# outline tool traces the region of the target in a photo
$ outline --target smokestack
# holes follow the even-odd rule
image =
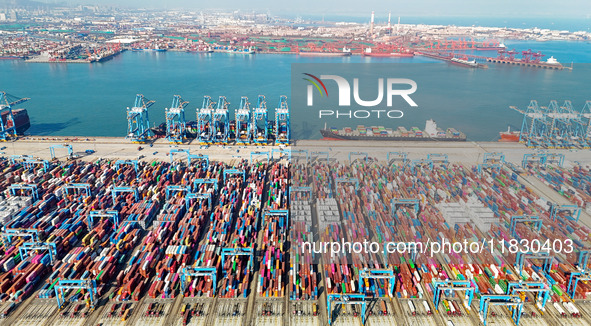
[[[389,12],[388,21],[388,25],[387,27],[389,31],[391,28],[391,12]]]
[[[400,25],[400,15],[398,18],[397,29],[397,33],[399,31]]]
[[[374,11],[372,11],[371,16],[370,30],[370,34],[374,35],[373,34],[374,28],[374,18],[375,14]]]

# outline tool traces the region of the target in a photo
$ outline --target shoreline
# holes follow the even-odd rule
[[[10,60],[21,61],[29,63],[74,63],[78,64],[83,63],[89,64],[109,61],[123,52],[129,52],[130,48],[125,48],[125,50],[114,54],[112,54],[98,60],[89,61],[85,59],[75,59],[59,61],[51,61],[42,55],[37,55],[24,57],[2,58],[2,60]],[[168,52],[183,53],[188,53],[201,55],[220,54],[238,54],[246,56],[251,55],[299,55],[299,52],[293,51],[269,51],[265,50],[256,52],[251,54],[245,53],[229,53],[221,51],[208,52],[201,52],[189,51],[185,49],[180,49],[172,48],[165,51],[159,52],[160,54]],[[524,39],[506,39],[506,41],[515,42],[534,42],[542,44],[550,42],[558,42],[591,44],[588,40],[574,40],[564,39],[543,41]],[[481,52],[477,49],[466,48],[466,49],[455,50],[461,53],[474,51]],[[428,48],[415,48],[415,56],[420,56],[420,51],[428,51]],[[309,54],[304,57],[312,57],[325,58],[327,55],[311,55]],[[351,56],[356,56],[363,57],[363,53],[351,53]],[[494,57],[489,57],[493,61],[498,59]],[[338,57],[340,53],[335,53],[334,57]],[[397,57],[385,57],[388,58],[401,59]],[[573,60],[563,60],[565,63]]]

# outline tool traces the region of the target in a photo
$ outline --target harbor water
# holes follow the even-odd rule
[[[201,106],[203,96],[208,95],[215,99],[221,95],[226,96],[231,104],[231,117],[242,96],[247,96],[254,103],[258,94],[266,95],[269,109],[275,109],[280,95],[291,95],[291,63],[391,63],[397,78],[411,78],[417,82],[418,88],[415,100],[420,107],[406,114],[404,118],[363,122],[366,126],[377,124],[392,128],[399,126],[424,128],[425,120],[433,119],[443,128],[455,128],[465,133],[469,140],[488,141],[497,139],[499,131],[506,130],[509,125],[518,130],[521,125],[521,115],[507,108],[512,105],[525,109],[530,100],[535,99],[542,105],[547,105],[550,100],[557,100],[559,104],[570,99],[576,109],[580,109],[591,96],[588,90],[591,80],[591,44],[579,42],[506,42],[508,48],[542,50],[549,58],[551,54],[567,67],[574,60],[574,69],[559,71],[489,64],[489,69],[474,69],[455,66],[422,57],[406,58],[370,58],[357,56],[347,57],[304,58],[293,54],[277,55],[272,54],[238,55],[217,53],[201,54],[174,52],[126,52],[106,62],[90,64],[47,64],[29,63],[18,60],[0,60],[0,89],[16,96],[32,98],[20,107],[27,109],[31,118],[31,127],[27,133],[36,135],[83,136],[125,136],[127,125],[125,109],[133,104],[135,94],[140,93],[157,102],[149,110],[151,124],[158,124],[164,121],[164,108],[170,106],[173,95],[178,94],[190,102],[186,109],[186,120],[196,120],[195,109]],[[297,138],[320,138],[316,129],[310,134],[293,134]],[[494,56],[494,52],[479,51],[478,55]],[[361,123],[341,121],[339,127]]]

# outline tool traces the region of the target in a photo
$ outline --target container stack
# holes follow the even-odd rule
[[[270,210],[288,210],[288,192],[289,170],[286,165],[276,164],[271,167],[270,174],[270,180],[267,204],[267,210],[269,213],[265,215],[263,232],[262,249],[264,253],[260,265],[259,272],[260,278],[258,282],[258,295],[266,297],[283,297],[285,294],[286,284],[288,279],[287,274],[287,266],[289,259],[287,254],[288,250],[289,214],[285,215],[273,215]]]

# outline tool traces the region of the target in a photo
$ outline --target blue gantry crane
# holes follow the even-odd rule
[[[577,265],[578,270],[571,272],[567,288],[567,292],[571,298],[571,299],[575,299],[576,289],[579,281],[588,282],[586,281],[591,281],[591,272],[588,267],[589,258],[591,254],[591,250],[584,249],[580,251]]]
[[[359,271],[359,281],[360,291],[362,294],[366,294],[368,289],[367,288],[368,284],[366,282],[372,279],[376,280],[383,279],[388,280],[388,296],[393,297],[396,281],[396,277],[392,269],[373,269],[365,268]]]
[[[333,311],[332,309],[334,305],[361,305],[361,316],[362,324],[365,325],[366,317],[366,311],[367,305],[366,298],[364,294],[354,293],[349,294],[327,294],[327,303],[328,321],[329,325],[332,325],[333,319],[332,313]]]
[[[27,195],[27,193],[30,193],[30,195],[33,199],[33,201],[35,201],[39,198],[38,193],[38,189],[36,184],[26,184],[22,183],[20,184],[13,184],[9,186],[9,190],[11,195],[14,196],[18,196],[19,194],[23,195]]]
[[[228,108],[230,103],[227,101],[225,96],[220,96],[215,110],[213,114],[213,142],[216,144],[220,144],[224,145],[228,143],[230,129],[229,126],[229,113]]]
[[[84,290],[88,292],[89,298],[87,302],[87,306],[91,309],[94,309],[98,299],[96,281],[93,279],[60,279],[57,283],[54,288],[59,310],[63,308],[65,301],[64,295],[64,291],[71,290]]]
[[[252,116],[252,124],[251,129],[253,133],[253,143],[260,145],[267,145],[268,141],[268,112],[266,104],[266,99],[264,95],[259,95],[256,108],[254,108]]]
[[[210,293],[211,296],[213,296],[215,292],[217,283],[217,271],[215,267],[199,267],[187,266],[182,269],[181,276],[181,293],[185,293],[187,290],[186,282],[187,284],[187,277],[191,278],[194,277],[209,277],[212,281],[212,285],[213,293]]]
[[[518,293],[536,293],[536,305],[540,311],[545,311],[545,306],[551,294],[551,291],[547,284],[543,282],[527,281],[509,281],[507,284],[507,289],[506,294],[510,295],[514,295]]]
[[[427,155],[427,159],[432,161],[431,162],[434,164],[440,164],[445,165],[449,164],[449,159],[447,154],[435,153],[431,153]]]
[[[409,162],[408,157],[408,153],[404,152],[388,152],[387,155],[387,160],[389,165],[393,165],[394,163],[401,162],[403,166],[406,166]]]
[[[420,210],[420,200],[416,198],[393,198],[391,201],[391,213],[393,214],[397,211],[397,207],[400,206],[405,206],[407,205],[413,207],[416,213],[418,214]]]
[[[252,121],[251,113],[250,104],[247,97],[243,96],[240,103],[239,108],[235,112],[235,140],[236,144],[241,145],[249,145],[252,141],[252,132],[253,134],[251,119]]]
[[[421,167],[428,166],[428,168],[432,170],[434,165],[434,162],[430,159],[426,158],[428,159],[415,159],[411,160],[410,164],[412,172],[415,173],[416,168],[417,166]]]
[[[246,175],[244,170],[240,169],[225,169],[224,172],[224,183],[227,178],[228,175],[232,176],[233,175],[241,175],[244,182],[246,179]]]
[[[173,196],[179,193],[184,196],[185,195],[189,193],[190,193],[190,188],[187,186],[171,185],[167,185],[165,191],[166,197],[165,197],[167,201]]]
[[[591,139],[590,129],[591,115],[591,104],[588,100],[580,111],[575,110],[570,100],[566,100],[563,105],[558,105],[558,101],[551,100],[548,106],[539,106],[536,100],[532,100],[526,109],[522,110],[512,106],[510,108],[522,114],[523,118],[520,136],[520,142],[524,143],[531,148],[535,147],[552,148],[589,148]]]
[[[213,201],[212,198],[212,194],[208,192],[204,193],[187,193],[185,196],[185,202],[186,210],[189,210],[191,203],[191,199],[204,199],[206,202],[208,209],[211,210]]]
[[[516,259],[515,268],[520,274],[523,269],[525,261],[525,259],[536,259],[542,261],[542,271],[547,273],[550,271],[554,257],[547,252],[539,252],[535,253],[531,251],[528,252],[518,251],[516,255]]]
[[[33,168],[36,166],[42,166],[42,167],[45,173],[46,172],[50,169],[50,165],[49,161],[41,159],[38,159],[26,158],[22,163],[25,168],[28,169]]]
[[[353,160],[351,159],[355,156],[363,156],[364,158],[364,162],[366,162],[367,163],[369,156],[367,152],[349,152],[348,156],[349,160],[352,164]]]
[[[517,238],[516,229],[517,222],[518,223],[531,223],[538,233],[541,229],[543,221],[542,220],[539,216],[525,215],[513,215],[515,216],[511,216],[509,229],[511,234],[514,238]]]
[[[224,266],[225,261],[226,257],[240,256],[244,256],[248,257],[249,261],[247,268],[250,271],[252,271],[254,267],[254,251],[252,247],[247,247],[245,248],[222,248],[221,255],[221,265]],[[226,274],[226,270],[224,268],[224,275]],[[246,297],[246,292],[244,294]]]
[[[173,158],[174,154],[179,153],[185,153],[187,156],[187,161],[190,154],[190,150],[188,149],[184,149],[174,148],[169,151],[170,164],[171,163],[173,163]]]
[[[90,184],[86,183],[68,183],[63,186],[63,190],[65,194],[66,195],[70,195],[70,194],[75,196],[77,201],[81,201],[84,197],[90,197],[92,194],[90,186]]]
[[[201,185],[206,184],[211,184],[213,187],[215,191],[217,191],[219,187],[219,180],[214,178],[198,178],[200,179],[195,179],[193,183],[193,187],[192,192],[196,192],[201,189]]]
[[[0,140],[5,141],[12,137],[16,137],[18,132],[14,117],[13,107],[30,99],[28,98],[20,98],[9,94],[1,90],[0,95],[0,113],[3,117],[0,121]]]
[[[562,216],[572,221],[578,222],[581,214],[581,208],[576,205],[567,205],[553,204],[551,208],[551,212],[550,216],[553,221],[557,219]]]
[[[50,155],[52,160],[56,158],[55,153],[55,149],[58,148],[63,148],[67,149],[68,155],[68,159],[72,158],[73,156],[73,150],[72,145],[68,144],[62,144],[64,145],[57,144],[59,145],[52,145],[49,147],[50,153]]]
[[[214,104],[215,105],[210,96],[204,96],[204,97],[201,109],[199,109],[197,113],[198,133],[198,139],[201,145],[207,145],[213,143],[213,126],[212,128],[213,121]]]
[[[254,161],[256,157],[265,156],[266,158],[266,162],[269,163],[270,159],[270,153],[267,151],[254,151],[250,153],[249,161],[251,164],[256,161]]]
[[[275,132],[274,130],[275,138],[275,144],[289,144],[290,140],[290,115],[287,100],[287,96],[282,95],[279,102],[278,106],[275,110]]]
[[[511,313],[511,318],[516,325],[518,325],[522,314],[523,306],[523,302],[518,295],[511,295],[503,294],[501,295],[482,295],[480,299],[479,314],[480,319],[483,323],[484,326],[488,326],[488,315],[490,306],[495,305],[506,306]]]
[[[524,115],[521,128],[519,142],[524,143],[531,148],[545,145],[545,135],[549,132],[550,124],[544,111],[540,107],[536,101],[532,100],[524,111],[514,106],[510,106],[510,108]]]
[[[311,160],[313,160],[312,156],[313,157],[318,160],[320,160],[320,158],[325,158],[327,165],[330,161],[330,155],[328,151],[313,151],[308,154],[310,154],[309,156]]]
[[[94,224],[94,219],[97,218],[106,218],[112,220],[113,226],[116,231],[119,227],[119,212],[115,210],[94,210],[89,213],[87,217],[88,227],[89,231],[91,231]]]
[[[482,164],[478,164],[478,172],[482,174],[482,169],[485,168],[495,169],[499,170],[505,162],[505,156],[503,153],[497,152],[486,152],[488,153],[484,153],[483,160]]]
[[[335,188],[337,187],[339,183],[346,183],[355,184],[355,189],[358,190],[359,190],[359,179],[355,178],[339,177],[340,178],[335,178]]]
[[[454,292],[464,291],[465,295],[463,300],[464,306],[467,310],[470,310],[475,291],[476,289],[470,281],[466,280],[448,280],[444,281],[438,280],[434,280],[433,283],[435,289],[434,290],[433,303],[436,311],[438,310],[439,304],[442,300],[443,294],[450,295]]]
[[[131,193],[135,196],[134,197],[136,203],[139,199],[139,193],[136,187],[122,186],[115,186],[111,188],[111,192],[113,203],[115,203],[118,195],[126,193]]]
[[[141,94],[137,94],[133,107],[127,109],[127,114],[128,128],[126,137],[135,143],[145,143],[152,135],[150,128],[148,113],[148,108],[154,104],[154,101],[148,100]]]
[[[304,198],[307,200],[311,201],[313,192],[311,187],[307,186],[292,186],[289,188],[288,199],[290,203],[292,200],[296,200]],[[301,194],[307,194],[307,197],[303,195]],[[291,197],[294,196],[294,198]]]
[[[117,160],[115,164],[115,170],[119,170],[122,164],[123,165],[129,165],[133,166],[136,174],[136,178],[139,177],[138,172],[138,160]]]
[[[54,262],[57,257],[57,250],[55,242],[25,242],[19,246],[19,252],[20,256],[23,261],[29,251],[47,251],[49,255],[51,264]]]
[[[174,95],[172,103],[170,108],[165,108],[166,128],[166,137],[169,142],[174,143],[181,143],[184,141],[186,132],[186,125],[184,108],[186,107],[189,102],[188,101],[184,101],[180,95]]]

